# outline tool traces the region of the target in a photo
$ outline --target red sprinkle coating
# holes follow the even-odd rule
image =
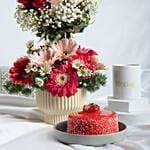
[[[83,112],[73,113],[69,115],[68,124],[68,133],[71,134],[89,135],[98,135],[109,134],[118,132],[118,119],[116,113],[111,111],[105,110],[104,111],[100,111],[100,113],[89,113],[82,111]]]

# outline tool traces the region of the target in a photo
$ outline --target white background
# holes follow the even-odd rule
[[[110,69],[107,73],[108,75],[108,83],[106,87],[99,91],[94,94],[95,96],[102,95],[106,95],[111,93],[111,65],[117,63],[138,63],[149,68],[150,64],[150,4],[150,0],[99,0],[99,8],[95,23],[86,29],[84,33],[76,35],[76,40],[83,46],[92,48],[98,51],[100,55],[100,59],[108,65]],[[0,4],[0,66],[12,65],[12,63],[17,58],[25,54],[25,43],[30,40],[38,40],[32,33],[28,32],[22,32],[18,25],[13,17],[16,5],[16,0],[3,0]],[[143,76],[144,79],[143,82],[145,89],[149,89],[149,79],[150,74],[146,73]],[[91,97],[94,95],[92,93]]]

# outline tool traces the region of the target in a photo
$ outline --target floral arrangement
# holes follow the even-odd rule
[[[16,9],[15,16],[17,23],[19,24],[23,31],[31,30],[31,31],[36,33],[36,35],[42,39],[49,40],[50,42],[54,42],[64,38],[71,38],[71,35],[75,33],[83,32],[84,29],[91,23],[92,23],[92,16],[94,16],[97,10],[97,0],[17,0],[19,4]]]
[[[27,56],[20,58],[15,62],[13,67],[10,70],[10,77],[12,80],[13,84],[19,85],[20,84],[25,86],[29,85],[35,88],[40,88],[41,90],[45,90],[50,93],[54,96],[58,96],[60,97],[65,96],[69,97],[75,95],[77,88],[85,88],[89,91],[94,91],[98,89],[101,85],[105,85],[106,80],[106,76],[100,73],[98,70],[107,70],[104,64],[100,63],[96,57],[98,54],[94,50],[90,49],[81,48],[81,46],[77,47],[77,43],[71,39],[63,39],[51,45],[48,42],[38,48],[34,48],[33,42],[30,42],[27,44],[28,52]]]
[[[72,38],[72,34],[82,32],[92,21],[92,16],[94,16],[97,10],[97,0],[17,0],[18,4],[19,3],[16,9],[15,16],[17,23],[19,24],[23,31],[31,30],[33,32],[42,40],[48,41],[43,45],[37,48],[34,47],[34,41],[27,42],[27,55],[18,59],[14,64],[14,66],[9,70],[11,81],[7,82],[4,86],[6,90],[10,93],[20,93],[28,95],[32,92],[32,89],[37,88],[45,90],[53,95],[51,96],[58,96],[60,97],[65,96],[69,97],[75,95],[78,88],[84,88],[91,92],[98,90],[100,86],[104,86],[106,82],[106,76],[101,73],[101,70],[106,70],[105,65],[100,62],[96,56],[98,55],[96,51],[88,48],[87,49],[77,45],[77,44]]]

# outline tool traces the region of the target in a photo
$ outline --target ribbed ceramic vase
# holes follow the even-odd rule
[[[61,97],[53,96],[49,93],[45,91],[41,91],[40,89],[37,89],[36,94],[36,99],[37,105],[44,116],[45,122],[50,124],[55,125],[60,122],[63,121],[68,120],[68,115],[73,112],[76,112],[81,111],[82,107],[86,104],[87,100],[86,90],[83,88],[79,89],[78,88],[78,92],[75,95],[68,98],[66,97]]]

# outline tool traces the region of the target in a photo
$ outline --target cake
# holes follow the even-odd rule
[[[99,106],[95,104],[91,103],[93,104],[85,105],[84,104],[83,111],[70,114],[68,118],[68,126],[67,130],[69,134],[90,135],[101,135],[114,133],[118,132],[118,120],[117,115],[116,113],[112,111],[106,110],[101,111]]]

